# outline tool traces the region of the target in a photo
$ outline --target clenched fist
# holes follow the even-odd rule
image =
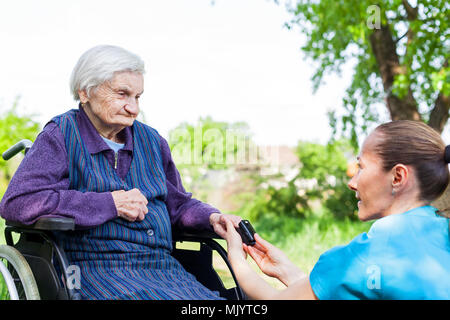
[[[147,215],[148,210],[147,206],[148,202],[145,196],[136,188],[128,191],[123,190],[113,191],[112,195],[119,217],[131,222],[144,220],[146,213]]]

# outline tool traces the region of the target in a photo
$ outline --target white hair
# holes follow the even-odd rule
[[[116,72],[123,72],[127,71],[136,72],[143,74],[145,73],[144,63],[142,59],[137,55],[117,46],[107,45],[100,45],[92,48],[85,52],[79,59],[72,72],[70,80],[70,88],[73,96],[76,101],[81,100],[77,92],[84,89],[89,96],[90,90],[102,84],[107,81],[111,80]]]

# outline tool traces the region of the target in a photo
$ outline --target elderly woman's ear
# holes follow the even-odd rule
[[[79,94],[81,104],[86,104],[88,101],[88,96],[85,90],[78,90],[78,96]]]

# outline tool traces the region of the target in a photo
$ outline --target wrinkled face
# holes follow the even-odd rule
[[[391,171],[385,172],[382,167],[381,159],[372,150],[376,142],[380,138],[377,133],[373,133],[367,138],[362,147],[360,155],[358,157],[358,171],[353,177],[348,184],[349,188],[355,191],[358,199],[358,216],[360,220],[364,221],[376,219],[380,218],[386,215],[393,203],[392,188],[393,176]]]
[[[121,72],[115,74],[112,80],[106,82],[92,90],[88,99],[90,110],[102,127],[116,127],[121,128],[132,125],[139,113],[139,99],[143,91],[143,75],[135,72]]]

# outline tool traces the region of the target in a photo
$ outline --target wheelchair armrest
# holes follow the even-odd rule
[[[23,224],[19,222],[11,221],[7,220],[6,223],[7,226],[27,230],[31,230],[54,231],[71,231],[75,230],[75,222],[73,218],[61,217],[43,217],[38,220],[33,224],[29,225]]]
[[[188,230],[190,231],[182,231],[174,229],[172,235],[173,241],[198,241],[210,239],[222,239],[222,237],[218,235],[218,234],[211,230],[194,231]]]

